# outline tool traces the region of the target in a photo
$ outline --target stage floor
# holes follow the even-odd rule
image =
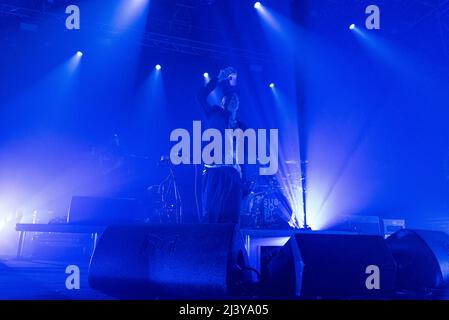
[[[87,278],[88,274],[88,261],[74,262],[32,260],[19,260],[14,257],[4,257],[0,259],[0,300],[114,300],[115,298],[94,290],[89,287]],[[449,289],[417,293],[405,292],[400,292],[389,295],[376,297],[374,300],[449,300]],[[72,264],[77,265],[80,269],[80,289],[76,290],[68,290],[64,284],[68,275],[65,272],[66,267]],[[343,300],[362,300],[373,299],[373,296],[365,297],[344,297]],[[270,299],[270,297],[251,297],[254,299]]]
[[[112,299],[114,298],[93,290],[89,287],[87,279],[88,271],[88,262],[84,261],[75,263],[56,261],[39,261],[19,260],[7,257],[0,259],[0,299],[4,300],[27,299],[32,299],[71,300],[97,300]],[[67,290],[65,283],[68,276],[65,272],[67,265],[76,264],[80,270],[80,289],[76,290]]]

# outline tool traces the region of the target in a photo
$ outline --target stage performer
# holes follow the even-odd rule
[[[236,163],[236,161],[232,164],[226,164],[224,159],[231,157],[235,160],[235,154],[227,154],[223,149],[223,163],[219,164],[205,165],[203,173],[202,186],[202,222],[211,223],[239,223],[241,197],[248,193],[248,189],[245,182],[245,174],[243,166]],[[239,128],[245,130],[243,123],[238,118],[239,102],[239,95],[235,89],[237,84],[237,71],[232,67],[228,67],[220,71],[218,77],[213,77],[202,90],[198,93],[198,100],[205,114],[207,122],[207,127],[216,129],[220,131],[223,137],[225,137],[225,129],[235,129]],[[208,95],[219,86],[224,94],[220,105],[213,105],[208,102]]]

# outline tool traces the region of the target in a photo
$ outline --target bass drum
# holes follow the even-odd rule
[[[292,210],[286,197],[279,191],[270,192],[252,193],[247,197],[245,204],[245,208],[242,212],[242,227],[247,227],[261,229],[290,229],[289,221],[292,219]]]

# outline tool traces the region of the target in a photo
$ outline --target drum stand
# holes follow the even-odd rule
[[[301,161],[301,178],[302,190],[303,210],[303,226],[302,230],[312,230],[310,226],[307,223],[307,207],[306,203],[307,195],[307,188],[306,173],[308,161]]]

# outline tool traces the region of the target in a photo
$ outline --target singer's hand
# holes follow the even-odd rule
[[[220,70],[220,72],[218,76],[219,81],[231,80],[231,78],[235,78],[236,80],[237,75],[236,70],[232,67],[227,67],[227,68]]]

